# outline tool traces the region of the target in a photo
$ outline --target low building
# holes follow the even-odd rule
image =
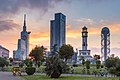
[[[10,58],[9,57],[9,50],[4,47],[0,45],[0,57]]]

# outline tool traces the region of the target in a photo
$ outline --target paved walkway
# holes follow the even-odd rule
[[[0,72],[0,80],[21,80],[23,79],[19,79],[21,78],[17,76],[13,76],[12,73],[13,72]]]
[[[0,72],[0,80],[23,80],[18,76],[14,76],[13,77],[12,72]],[[93,75],[86,75],[74,74],[63,74],[60,76],[95,76]],[[36,73],[33,75],[47,75],[44,73],[40,74],[42,73]],[[28,74],[26,74],[26,73],[22,73],[23,76]],[[110,75],[107,76],[110,77]]]

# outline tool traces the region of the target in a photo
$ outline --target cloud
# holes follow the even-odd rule
[[[95,24],[96,24],[92,19],[86,18],[83,18],[75,20],[80,23],[79,24],[83,25],[87,25],[91,26]]]
[[[27,9],[27,8],[31,10],[36,9],[41,10],[39,11],[45,12],[49,10],[47,9],[54,7],[55,2],[56,3],[59,3],[64,1],[66,0],[0,0],[0,15],[3,15],[1,17],[5,14],[14,14],[18,12],[20,12],[18,11],[22,8],[23,9]]]
[[[48,38],[49,36],[49,32],[36,32],[31,34],[31,38],[35,39],[36,38]]]
[[[110,30],[111,33],[119,33],[120,31],[120,22],[118,21],[114,22],[116,21],[102,20],[104,19],[98,20],[96,20],[96,21],[92,19],[88,18],[83,18],[79,19],[76,19],[75,22],[78,23],[77,26],[74,27],[74,29],[78,30],[79,28],[80,27],[87,26],[88,28],[89,33],[92,34],[100,34],[101,32],[101,30],[102,28],[107,26]],[[73,30],[73,27],[69,25],[69,30]]]
[[[1,20],[0,23],[0,32],[7,30],[19,29],[19,25],[13,22],[13,20]]]

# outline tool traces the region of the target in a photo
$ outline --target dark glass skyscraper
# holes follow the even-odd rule
[[[57,50],[59,50],[59,49],[62,45],[66,43],[66,16],[64,14],[60,13],[56,13],[55,16],[55,20],[51,20],[50,25],[50,49],[52,52],[52,48],[56,43],[57,45]]]

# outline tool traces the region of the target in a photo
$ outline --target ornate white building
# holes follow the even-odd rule
[[[91,55],[90,56],[90,51],[92,50],[88,50],[87,47],[88,46],[87,41],[88,34],[87,27],[84,26],[82,29],[82,50],[78,50],[79,56],[80,57],[82,57],[86,60],[88,60],[92,61],[93,59]]]

